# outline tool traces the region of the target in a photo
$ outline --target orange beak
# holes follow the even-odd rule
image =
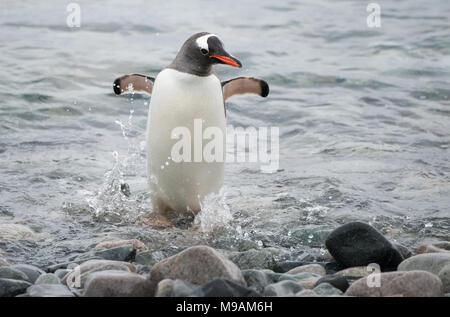
[[[234,67],[242,67],[242,64],[236,59],[230,57],[218,55],[212,55],[209,57],[214,58],[215,58],[223,62],[224,63]]]

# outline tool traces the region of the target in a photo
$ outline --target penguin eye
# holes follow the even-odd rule
[[[203,55],[207,55],[209,53],[207,49],[203,48],[200,50]]]

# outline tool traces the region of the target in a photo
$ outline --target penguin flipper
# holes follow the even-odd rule
[[[116,79],[113,84],[114,94],[118,95],[130,93],[136,93],[134,92],[151,94],[154,84],[155,78],[143,75],[137,74],[132,74],[128,75],[125,75]]]
[[[262,97],[266,97],[269,93],[269,87],[266,81],[257,78],[251,77],[238,77],[221,83],[223,92],[224,100],[225,100],[234,95],[243,94],[249,93],[256,94]]]

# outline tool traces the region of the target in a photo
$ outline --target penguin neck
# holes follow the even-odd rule
[[[169,66],[168,64],[167,68],[171,68],[181,72],[183,72],[199,76],[208,76],[213,73],[213,69],[211,64],[205,64],[194,58],[185,54],[181,54],[179,53]]]

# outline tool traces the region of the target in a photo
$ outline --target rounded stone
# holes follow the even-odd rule
[[[319,275],[324,276],[326,273],[325,269],[322,265],[318,264],[309,264],[307,265],[299,266],[290,270],[284,274],[296,274],[305,272],[318,274]]]
[[[41,275],[40,275],[38,279],[35,281],[35,285],[44,284],[61,284],[61,282],[60,280],[55,274],[51,273],[46,273]]]

